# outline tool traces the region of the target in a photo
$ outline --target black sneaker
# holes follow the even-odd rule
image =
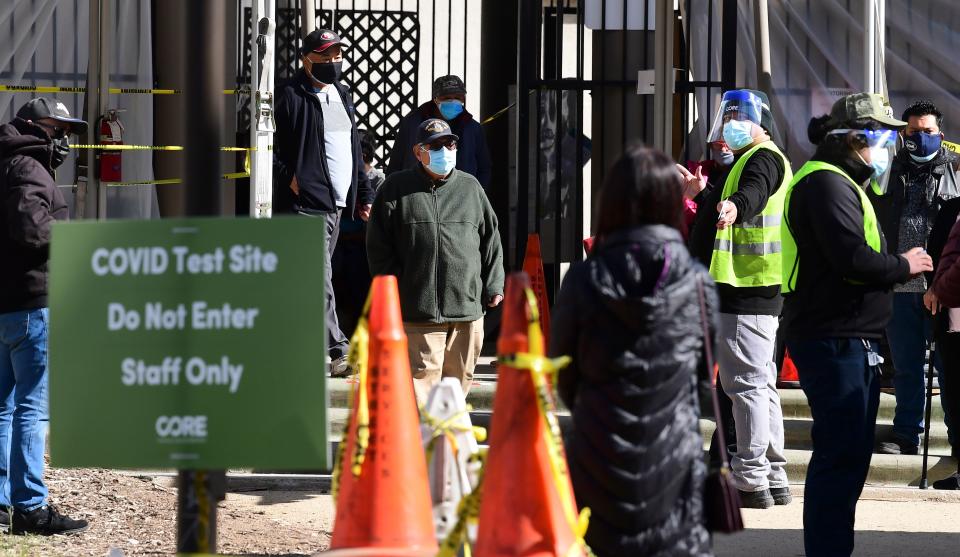
[[[792,501],[792,496],[789,487],[783,487],[779,488],[770,488],[770,493],[773,499],[775,505],[781,506],[790,504]]]
[[[74,520],[56,510],[53,505],[47,505],[28,512],[14,509],[12,530],[13,534],[35,534],[40,535],[73,534],[85,531],[89,526],[87,520]]]
[[[957,472],[946,478],[933,482],[932,487],[938,490],[960,490],[960,472]]]
[[[919,452],[919,446],[894,437],[891,441],[884,441],[879,443],[877,451],[880,454],[905,455],[917,455]]]
[[[769,489],[764,489],[764,490],[753,492],[748,492],[739,490],[742,508],[747,508],[766,509],[774,506],[775,502]]]

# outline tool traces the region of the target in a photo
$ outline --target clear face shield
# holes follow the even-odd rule
[[[752,143],[754,126],[761,126],[763,106],[762,99],[749,91],[739,90],[724,92],[720,106],[707,138],[707,143],[723,142],[733,150],[736,151]]]
[[[874,172],[870,182],[874,192],[882,195],[887,192],[893,158],[896,152],[897,132],[889,129],[870,130],[862,129],[837,129],[828,132],[828,135],[840,135],[845,136],[852,133],[865,142],[869,149],[870,159],[869,164],[861,155],[861,160],[873,168]]]

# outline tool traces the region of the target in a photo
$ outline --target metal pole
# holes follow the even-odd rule
[[[108,65],[104,60],[107,24],[105,25],[108,1],[102,0],[90,0],[89,19],[89,37],[88,46],[89,58],[86,84],[87,90],[85,97],[85,119],[89,124],[86,139],[87,144],[97,143],[98,127],[98,120],[104,112],[106,96],[108,68],[100,69]],[[83,155],[78,169],[77,218],[105,218],[105,193],[101,194],[101,188],[97,170],[98,152],[88,149]]]
[[[98,68],[99,72],[98,87],[98,117],[105,115],[109,101],[109,83],[110,57],[109,52],[111,20],[110,15],[111,0],[101,0],[100,10]],[[96,215],[99,220],[105,220],[107,216],[107,204],[106,189],[98,180],[97,193],[97,202]],[[95,120],[90,122],[90,126],[99,129],[99,125]]]
[[[864,91],[872,93],[877,92],[876,87],[876,46],[877,41],[876,16],[876,5],[875,0],[865,0],[864,25]]]
[[[756,0],[754,12],[755,34],[755,48],[757,55],[757,66],[758,88],[772,98],[773,93],[772,72],[770,54],[769,23],[768,3],[767,0]]]
[[[528,51],[530,41],[529,36],[531,30],[526,27],[534,20],[533,9],[539,7],[535,3],[525,0],[519,0],[518,5],[517,76],[517,183],[518,192],[517,199],[518,204],[516,234],[515,269],[522,269],[529,224],[529,189],[530,185],[529,166],[529,81],[531,74],[531,63],[533,51]]]
[[[304,37],[311,32],[316,29],[316,11],[315,0],[303,0],[302,25],[301,24],[303,37]]]
[[[656,2],[656,18],[654,44],[654,76],[655,80],[654,97],[654,112],[657,116],[654,120],[654,134],[653,145],[668,154],[672,154],[673,87],[674,83],[673,57],[674,43],[674,31],[673,8],[672,3],[664,2]]]
[[[183,25],[186,32],[186,46],[181,66],[186,69],[184,93],[187,100],[185,114],[187,134],[185,140],[185,203],[188,216],[219,216],[222,210],[221,189],[221,156],[220,152],[223,109],[225,20],[222,2],[207,1],[199,2],[186,2]],[[224,497],[225,471],[180,470],[178,480],[177,553],[214,553],[216,549],[216,503]]]

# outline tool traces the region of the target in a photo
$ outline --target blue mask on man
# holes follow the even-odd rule
[[[437,103],[441,114],[445,120],[450,121],[462,114],[464,110],[464,106],[462,102],[458,100],[447,100]]]
[[[446,176],[456,167],[457,153],[456,149],[448,149],[444,146],[439,149],[429,151],[430,161],[426,167],[434,174],[440,176]]]
[[[908,152],[913,160],[920,162],[927,162],[933,159],[939,151],[942,144],[942,138],[940,134],[935,134],[919,131],[904,137],[904,147]]]

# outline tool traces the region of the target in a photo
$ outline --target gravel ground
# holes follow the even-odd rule
[[[91,524],[89,530],[79,535],[45,537],[0,535],[0,556],[107,556],[114,547],[121,552],[110,556],[148,556],[171,555],[175,554],[175,536],[176,490],[170,478],[139,477],[101,469],[57,469],[48,467],[46,477],[51,502],[71,517],[88,519]],[[287,512],[282,503],[325,497],[302,492],[284,494],[252,492],[243,494],[229,494],[227,500],[220,504],[218,515],[218,550],[219,554],[296,556],[313,554],[326,548],[329,543],[331,513]]]

